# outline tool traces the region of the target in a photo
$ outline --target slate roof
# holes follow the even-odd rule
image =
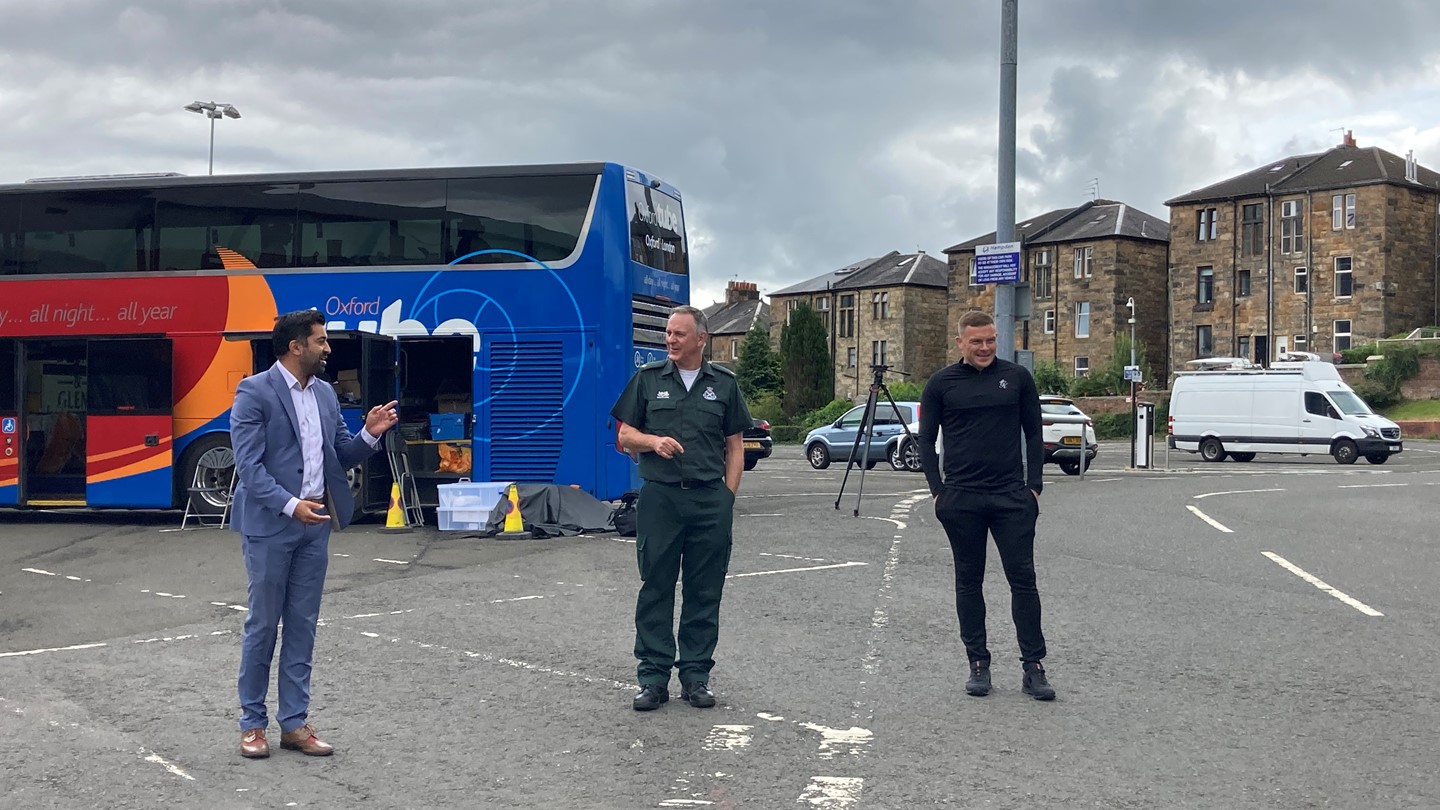
[[[867,259],[770,293],[771,297],[843,289],[856,289],[913,285],[946,288],[948,284],[948,273],[946,263],[923,252],[908,254],[892,251],[881,257]]]
[[[1386,183],[1407,186],[1440,188],[1440,174],[1422,166],[1417,166],[1417,184],[1405,178],[1405,158],[1376,147],[1359,147],[1342,144],[1324,152],[1291,156],[1267,163],[1253,170],[1165,201],[1168,206],[1264,196],[1268,193],[1277,196],[1294,193]]]
[[[1016,236],[1027,246],[1118,237],[1150,240],[1163,242],[1169,239],[1169,223],[1124,203],[1103,199],[1093,200],[1075,208],[1057,209],[1017,223]],[[970,251],[983,244],[994,244],[997,232],[993,232],[944,249],[946,254]]]
[[[743,300],[727,304],[722,301],[703,309],[709,323],[709,335],[745,334],[758,322],[769,328],[770,305],[762,300]]]

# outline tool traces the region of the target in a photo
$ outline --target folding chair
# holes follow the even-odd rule
[[[424,526],[424,516],[417,484],[409,463],[409,458],[405,442],[397,430],[386,431],[384,440],[386,453],[392,474],[392,480],[399,486],[400,502],[407,525],[411,527]]]
[[[233,453],[229,448],[217,447],[206,452],[197,466],[187,493],[185,510],[180,528],[185,531],[193,521],[197,528],[223,528],[227,526],[235,487],[238,480]],[[216,503],[223,504],[220,514],[216,515],[212,511]]]

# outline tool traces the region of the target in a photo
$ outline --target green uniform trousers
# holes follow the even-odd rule
[[[719,607],[731,551],[734,496],[721,479],[711,482],[679,484],[645,482],[637,503],[637,556],[642,583],[636,603],[636,649],[638,683],[667,685],[672,667],[678,669],[681,683],[708,682],[719,631]],[[679,577],[683,586],[677,650],[674,622],[675,588]]]

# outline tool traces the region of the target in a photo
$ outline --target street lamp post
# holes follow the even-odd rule
[[[242,116],[233,105],[226,103],[194,101],[183,108],[198,114],[203,114],[210,119],[209,172],[213,176],[214,136],[216,119],[223,117],[238,119]]]
[[[1132,429],[1131,468],[1135,467],[1136,461],[1136,453],[1139,439],[1138,435],[1137,414],[1137,385],[1132,370],[1130,382],[1131,419]],[[1137,366],[1136,337],[1135,299],[1131,296],[1127,301],[1126,305],[1130,312],[1129,316],[1130,334],[1130,365],[1133,369]]]

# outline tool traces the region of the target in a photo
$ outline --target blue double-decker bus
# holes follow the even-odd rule
[[[404,455],[428,502],[437,483],[456,478],[572,484],[608,500],[637,485],[634,464],[615,450],[609,407],[637,365],[663,357],[667,310],[689,300],[688,255],[680,193],[658,178],[611,162],[563,165],[297,173],[210,177],[142,176],[35,181],[0,187],[0,426],[0,506],[176,507],[198,490],[204,507],[219,511],[229,477],[228,412],[237,381],[270,365],[268,333],[277,312],[314,308],[326,314],[333,350],[327,373],[356,428],[369,405],[398,398],[403,419],[390,449]],[[378,456],[353,475],[361,510],[380,511],[389,501],[391,466]]]

